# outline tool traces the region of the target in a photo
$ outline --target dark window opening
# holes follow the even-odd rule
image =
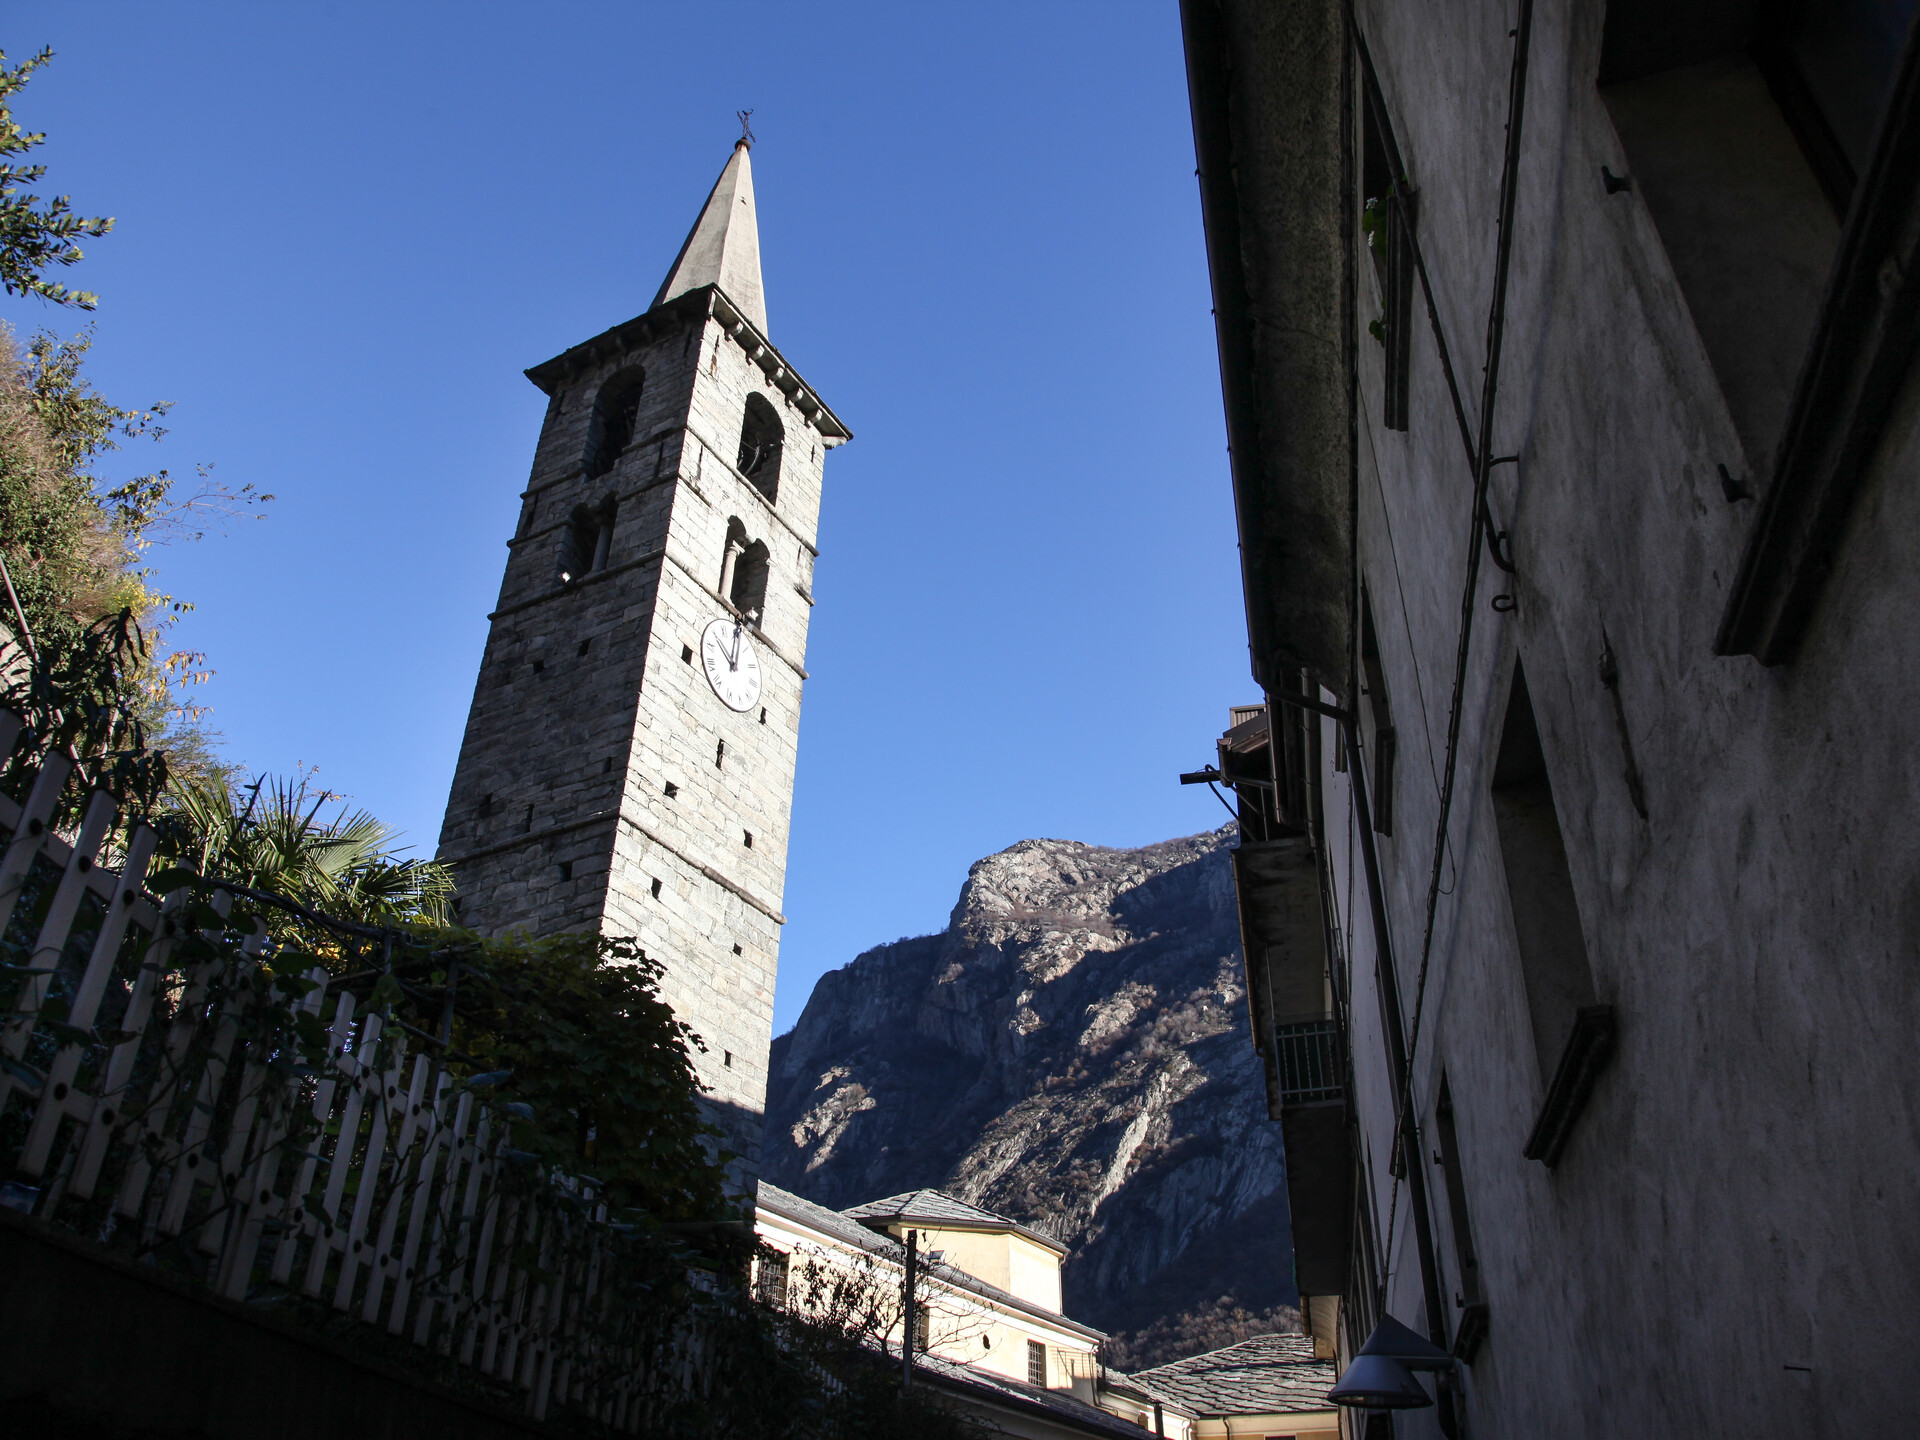
[[[761,1303],[775,1309],[784,1309],[787,1303],[790,1267],[790,1257],[784,1252],[768,1251],[761,1254],[756,1263],[755,1286],[755,1298]]]
[[[1407,430],[1413,317],[1412,298],[1416,280],[1412,240],[1416,199],[1401,166],[1398,150],[1387,117],[1383,97],[1369,61],[1363,69],[1362,162],[1363,200],[1362,231],[1379,287],[1381,313],[1367,328],[1385,350],[1383,424],[1393,430]]]
[[[559,879],[564,882],[571,880],[573,869],[571,861],[563,861],[558,864]]]
[[[719,591],[739,613],[753,617],[756,629],[762,621],[770,570],[769,549],[763,541],[749,541],[744,527],[737,518],[729,519],[722,561]]]
[[[544,670],[544,660],[533,660],[532,665],[533,674],[541,674]]]
[[[1609,0],[1598,79],[1627,158],[1632,185],[1649,210],[1754,471],[1770,463],[1822,300],[1844,215],[1884,112],[1916,0]]]
[[[666,798],[672,799],[677,797],[678,791],[678,787],[676,783],[671,781],[666,781],[663,788],[663,792]]]
[[[759,714],[759,723],[764,726],[767,722],[767,711],[765,707],[762,707]]]
[[[630,370],[615,376],[603,385],[596,396],[589,419],[585,464],[586,478],[593,479],[609,472],[633,440],[644,379],[642,371]]]
[[[733,1060],[732,1051],[723,1051],[723,1064],[725,1068],[732,1068]]]
[[[660,897],[662,892],[663,884],[662,880],[658,878],[651,879],[650,892],[651,896],[656,899]]]
[[[772,503],[777,500],[781,453],[784,437],[783,426],[771,403],[758,393],[747,396],[744,408],[737,469]]]
[[[591,642],[591,638],[581,640],[578,645],[576,652],[578,656],[584,656],[589,653]]]
[[[530,833],[533,827],[534,809],[533,804],[527,804],[522,828],[524,833]]]
[[[1491,795],[1534,1042],[1545,1098],[1525,1153],[1553,1165],[1611,1050],[1612,1008],[1597,1004],[1593,976],[1544,751],[1524,674],[1517,660],[1491,787]]]
[[[1436,1133],[1439,1145],[1438,1161],[1443,1173],[1460,1282],[1455,1299],[1458,1307],[1479,1303],[1483,1300],[1479,1263],[1473,1242],[1464,1177],[1449,1084],[1443,1073],[1436,1110]]]
[[[726,751],[724,739],[717,742],[715,758],[715,764],[716,768],[723,768],[723,764]]]
[[[610,495],[597,507],[577,506],[563,536],[560,561],[560,581],[565,584],[607,568],[617,517],[617,502]]]
[[[1046,1348],[1043,1342],[1028,1340],[1027,1345],[1027,1370],[1029,1383],[1044,1388],[1048,1385]]]
[[[485,794],[480,799],[477,809],[480,818],[489,818],[494,812],[494,797],[490,794]]]
[[[1377,833],[1391,836],[1397,751],[1397,734],[1392,719],[1386,682],[1368,593],[1363,586],[1361,597],[1361,688],[1368,702],[1362,709],[1363,742],[1373,756],[1369,777],[1372,783],[1373,827]]]
[[[683,645],[681,656],[683,663],[691,664],[693,659],[693,651],[691,646]]]
[[[743,952],[742,946],[736,942],[732,947],[732,953],[736,956],[741,956]]]
[[[748,831],[743,831],[745,848],[752,848],[754,842],[754,838],[752,832]]]
[[[602,773],[606,774],[611,772],[613,765],[613,761],[611,757],[603,758],[602,769]]]

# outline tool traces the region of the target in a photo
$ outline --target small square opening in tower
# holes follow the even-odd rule
[[[732,947],[732,953],[736,956],[741,956],[743,952],[742,946],[736,942]]]
[[[573,873],[573,861],[563,861],[558,864],[559,879],[564,882],[571,880]]]
[[[653,898],[659,898],[662,892],[663,884],[662,880],[658,878],[651,879],[650,893]]]
[[[589,637],[580,641],[577,647],[577,656],[585,656],[589,653],[591,644],[591,638]]]
[[[693,651],[691,646],[683,645],[681,656],[683,663],[691,664],[693,659]]]
[[[767,722],[767,711],[765,707],[762,707],[759,715],[759,723],[764,726]]]
[[[665,797],[671,799],[677,797],[678,791],[678,786],[674,782],[668,781],[664,783],[663,792]]]
[[[725,741],[722,739],[717,742],[715,758],[715,764],[716,768],[723,768],[726,749]]]
[[[744,838],[744,844],[746,848],[752,848],[754,841],[753,833],[749,831],[743,832]]]
[[[544,660],[535,660],[531,663],[534,674],[541,674],[544,670]]]
[[[731,1068],[733,1063],[732,1051],[723,1051],[724,1062],[725,1068]]]

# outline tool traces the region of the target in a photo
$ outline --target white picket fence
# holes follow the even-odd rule
[[[544,1175],[508,1148],[509,1126],[405,1035],[313,969],[293,1008],[326,1023],[323,1062],[301,1064],[285,1032],[259,1020],[287,995],[274,989],[269,932],[215,931],[184,887],[160,899],[143,890],[156,839],[144,826],[128,836],[118,871],[97,862],[117,813],[111,796],[92,794],[74,835],[56,834],[52,822],[72,764],[55,756],[42,765],[23,804],[0,794],[0,934],[33,935],[29,960],[0,972],[0,999],[13,990],[0,1035],[0,1170],[11,1160],[0,1203],[60,1225],[81,1214],[100,1244],[174,1267],[228,1299],[318,1304],[519,1389],[537,1419],[558,1403],[623,1431],[646,1423],[663,1365],[684,1384],[698,1366],[687,1336],[650,1339],[621,1324],[619,1236],[587,1183]],[[0,756],[10,754],[22,722],[0,711]],[[216,891],[210,903],[224,918],[234,899]],[[194,933],[215,946],[183,944]]]

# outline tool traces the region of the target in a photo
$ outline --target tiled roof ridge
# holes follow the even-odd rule
[[[1064,1256],[1069,1251],[1064,1242],[1040,1229],[931,1187],[923,1187],[848,1208],[840,1213],[864,1223],[892,1220],[915,1220],[934,1225],[944,1222],[960,1225],[1003,1227],[1042,1244]]]

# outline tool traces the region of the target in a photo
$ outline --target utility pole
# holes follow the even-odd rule
[[[908,1229],[906,1239],[906,1258],[903,1283],[903,1338],[902,1377],[903,1391],[911,1388],[917,1309],[914,1302],[917,1276],[917,1230]]]

